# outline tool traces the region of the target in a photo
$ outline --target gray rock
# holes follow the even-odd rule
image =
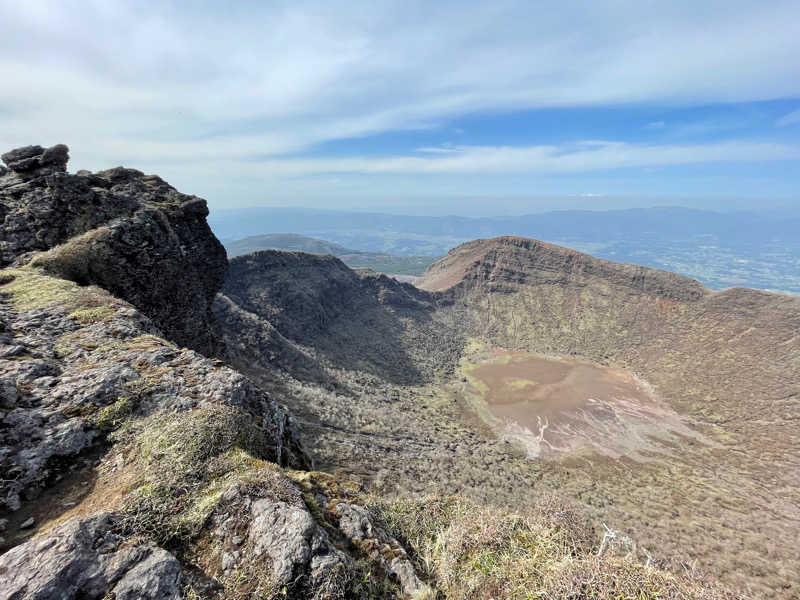
[[[171,554],[160,548],[154,548],[146,558],[135,565],[128,571],[112,589],[112,593],[115,600],[137,600],[141,598],[149,598],[155,600],[169,600],[181,598],[181,584],[182,580],[180,564]]]
[[[302,570],[310,561],[312,555],[311,550],[312,539],[317,531],[316,523],[308,511],[285,503],[263,499],[255,502],[252,507],[252,520],[248,533],[255,557],[265,555],[271,560],[274,579],[281,586],[292,580],[295,570]]]
[[[362,540],[376,537],[368,511],[362,507],[343,503],[338,503],[337,508],[340,517],[339,524],[339,528],[349,539]]]
[[[268,558],[272,566],[272,578],[274,583],[280,586],[289,584],[305,574],[311,590],[324,588],[327,582],[335,579],[338,571],[349,566],[349,557],[334,547],[324,530],[317,524],[305,506],[294,506],[284,502],[262,499],[254,502],[251,508],[251,520],[248,532],[248,539],[250,543],[249,559]]]
[[[106,407],[126,398],[131,412],[120,415],[121,420],[155,412],[177,412],[203,406],[234,405],[247,415],[248,420],[257,420],[266,434],[263,458],[300,468],[308,465],[294,424],[276,402],[242,375],[189,350],[176,348],[157,336],[160,332],[151,321],[127,303],[98,288],[76,288],[81,293],[91,293],[91,305],[110,310],[110,315],[97,322],[79,323],[67,315],[74,309],[57,306],[18,311],[7,297],[0,296],[0,334],[8,345],[26,348],[24,358],[0,359],[0,391],[3,395],[0,413],[0,461],[9,476],[0,478],[0,510],[19,510],[22,498],[32,500],[50,482],[57,481],[82,453],[93,447],[101,435],[98,421]]]
[[[382,563],[386,570],[395,576],[405,594],[412,596],[428,588],[418,577],[412,564],[397,540],[373,524],[369,511],[360,506],[340,502],[336,506],[336,510],[339,516],[339,528],[342,533],[351,540],[360,541],[371,539],[378,545],[390,548],[401,552],[401,556],[396,556],[389,561],[379,552],[374,552],[372,558]]]
[[[22,522],[19,526],[20,529],[28,529],[33,527],[35,523],[35,519],[31,517]]]
[[[30,253],[47,250],[65,244],[46,257],[39,257],[40,265],[54,273],[82,284],[94,283],[129,301],[155,321],[161,330],[177,343],[208,353],[216,352],[214,332],[217,328],[210,308],[215,295],[221,289],[227,267],[226,252],[205,221],[208,211],[204,199],[182,194],[158,177],[120,167],[89,175],[67,174],[68,148],[62,144],[47,149],[37,146],[19,148],[3,154],[3,159],[16,177],[0,179],[0,267],[30,260]]]
[[[0,408],[5,409],[12,409],[16,407],[19,395],[16,383],[4,377],[0,379]]]
[[[406,595],[413,596],[429,588],[418,577],[411,562],[407,559],[397,557],[393,559],[390,564],[390,572],[396,576],[400,584],[401,588]]]
[[[47,166],[54,167],[62,171],[66,171],[66,166],[69,159],[69,151],[67,146],[63,144],[59,144],[45,150],[38,162],[43,166]]]
[[[180,598],[180,565],[173,555],[149,543],[127,545],[111,531],[112,522],[109,514],[102,514],[83,520],[73,519],[51,530],[45,535],[34,538],[0,556],[0,600],[46,600],[101,599],[111,592],[119,599],[145,598],[163,600]]]
[[[233,568],[237,563],[241,552],[235,551],[237,552],[223,552],[221,562],[222,567],[223,571],[227,571]]]
[[[32,170],[40,166],[40,159],[45,152],[44,147],[37,145],[32,145],[11,150],[5,153],[0,156],[11,171],[22,172]]]

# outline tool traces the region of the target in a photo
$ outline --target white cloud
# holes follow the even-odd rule
[[[358,193],[376,198],[384,194],[463,194],[465,190],[537,190],[544,177],[674,165],[763,160],[799,160],[796,146],[742,140],[711,144],[642,145],[600,140],[564,145],[542,143],[514,146],[428,145],[389,157],[364,156],[344,158],[296,157],[319,143],[398,130],[434,129],[460,116],[525,109],[650,104],[669,106],[800,97],[800,5],[796,2],[709,1],[700,9],[695,1],[593,3],[561,1],[555,7],[526,1],[468,2],[398,0],[367,4],[297,1],[234,3],[214,10],[213,3],[176,3],[151,1],[35,0],[0,3],[0,152],[18,145],[68,143],[72,153],[71,169],[99,169],[121,164],[160,174],[183,191],[206,196],[214,203],[256,204],[280,195],[325,197],[335,187],[343,198]],[[597,188],[614,193],[631,188],[601,181],[575,182],[574,193]],[[468,141],[479,127],[447,127],[439,137]],[[671,136],[678,126],[669,122]]]
[[[780,118],[776,121],[776,125],[781,126],[787,126],[796,124],[800,123],[800,108],[787,114]]]
[[[708,1],[700,12],[696,3],[687,0],[660,4],[559,2],[557,10],[531,2],[462,3],[388,2],[366,5],[308,2],[242,4],[216,9],[160,2],[111,3],[42,0],[0,4],[0,107],[7,111],[0,134],[3,147],[36,142],[67,142],[83,166],[96,167],[119,161],[195,161],[210,156],[278,155],[301,150],[319,142],[392,130],[430,127],[457,116],[478,111],[645,102],[677,104],[756,100],[800,96],[800,64],[796,59],[800,34],[800,6],[795,2]]]
[[[550,175],[632,168],[644,168],[719,162],[743,162],[789,160],[800,160],[800,147],[783,144],[741,141],[690,145],[647,145],[605,141],[589,141],[567,146],[456,146],[443,153],[440,148],[427,149],[437,151],[428,155],[403,155],[388,157],[310,158],[266,158],[260,161],[223,160],[226,172],[244,176],[272,178],[302,177],[340,173],[370,175],[383,174],[510,174],[517,173]]]

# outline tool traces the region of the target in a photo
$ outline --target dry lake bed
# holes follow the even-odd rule
[[[550,357],[530,353],[496,348],[461,367],[469,383],[467,393],[473,406],[498,435],[522,445],[530,457],[553,455],[582,450],[592,450],[613,457],[627,456],[643,461],[655,453],[668,452],[676,436],[690,437],[698,440],[702,437],[673,410],[659,400],[656,392],[646,383],[627,371],[574,358]]]

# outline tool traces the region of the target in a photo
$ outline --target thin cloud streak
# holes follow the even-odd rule
[[[776,125],[782,127],[791,125],[800,124],[800,108],[785,115],[776,121]]]
[[[738,162],[800,160],[800,147],[783,144],[752,142],[726,142],[696,145],[642,145],[619,142],[590,141],[566,147],[550,146],[504,147],[456,146],[440,155],[426,156],[400,156],[384,158],[367,157],[339,159],[290,159],[268,160],[252,165],[247,171],[260,172],[265,176],[295,176],[331,173],[404,174],[514,173],[558,174],[645,167],[658,167],[719,162]]]

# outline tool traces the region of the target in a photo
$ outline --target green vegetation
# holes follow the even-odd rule
[[[56,307],[67,312],[69,318],[83,325],[110,320],[116,312],[117,301],[99,288],[92,286],[81,286],[71,281],[51,275],[33,266],[29,265],[21,268],[4,270],[0,283],[0,293],[6,295],[17,310],[23,311]]]
[[[527,379],[521,378],[516,378],[514,379],[510,379],[506,381],[506,386],[513,391],[517,391],[522,390],[529,387],[535,387],[538,385],[535,381]]]
[[[29,310],[67,303],[79,305],[78,297],[82,294],[82,288],[73,282],[53,277],[29,267],[10,270],[3,272],[2,291],[10,296],[11,301],[18,310]]]
[[[98,428],[104,431],[112,431],[123,425],[127,418],[134,412],[138,405],[137,399],[126,396],[122,396],[112,404],[100,410],[99,413],[95,419],[95,423]]]
[[[99,322],[107,322],[113,317],[116,311],[112,306],[100,306],[99,307],[87,308],[74,311],[68,315],[68,317],[84,325],[87,325]]]

